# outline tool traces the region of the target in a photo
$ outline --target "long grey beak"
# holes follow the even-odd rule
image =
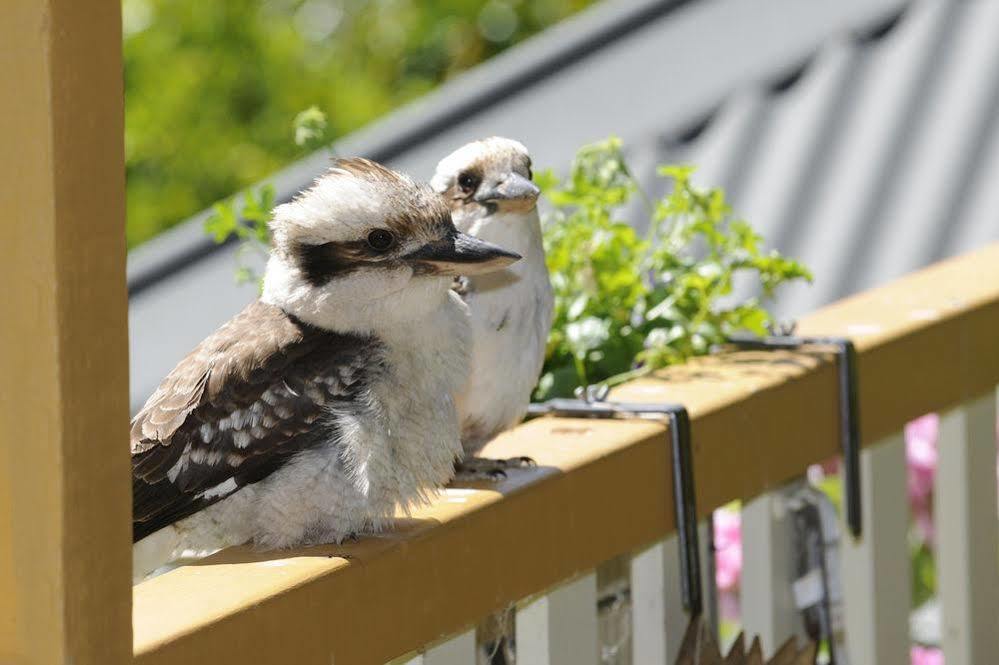
[[[521,259],[520,255],[463,233],[456,233],[446,239],[427,244],[404,257],[412,263],[417,272],[456,276],[461,275],[472,275],[486,273],[504,268]]]
[[[509,201],[529,201],[533,203],[538,197],[540,193],[539,188],[532,182],[518,173],[512,172],[503,179],[503,181],[491,187],[479,189],[474,198],[478,203]]]

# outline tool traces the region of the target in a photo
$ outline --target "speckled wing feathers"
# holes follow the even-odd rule
[[[275,306],[256,301],[203,342],[172,371],[132,421],[131,438],[133,473],[133,540],[138,540],[231,494],[240,487],[264,479],[300,451],[336,438],[336,423],[330,412],[362,408],[358,400],[379,364],[380,344],[376,339],[325,332],[294,319]]]

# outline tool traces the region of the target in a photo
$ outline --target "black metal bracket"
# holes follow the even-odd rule
[[[829,346],[834,348],[837,360],[839,421],[844,474],[844,488],[846,521],[852,535],[859,538],[862,533],[862,506],[861,501],[859,409],[856,350],[851,340],[843,337],[801,337],[790,334],[779,334],[762,338],[750,335],[732,335],[729,340],[732,345],[738,348],[750,350],[797,350],[804,346]]]
[[[665,417],[669,423],[669,440],[673,471],[673,491],[675,518],[680,547],[680,575],[683,605],[691,615],[702,615],[703,605],[696,504],[691,446],[690,421],[686,408],[680,404],[611,402],[604,401],[606,388],[589,387],[584,399],[558,398],[530,405],[530,415],[551,415],[573,418],[642,418]]]

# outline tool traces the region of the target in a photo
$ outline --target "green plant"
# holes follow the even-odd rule
[[[538,176],[538,183],[554,210],[544,218],[545,243],[555,296],[554,324],[548,345],[546,364],[535,396],[540,399],[571,394],[576,387],[596,383],[615,384],[707,352],[737,330],[764,334],[772,319],[757,297],[734,303],[731,298],[735,276],[744,272],[758,283],[766,299],[783,283],[812,277],[806,267],[775,252],[763,252],[761,236],[745,221],[734,217],[720,188],[703,189],[692,183],[692,166],[660,166],[658,173],[672,182],[672,190],[659,201],[649,200],[628,168],[618,139],[613,138],[584,147],[578,152],[567,177],[561,181],[549,171]],[[642,235],[622,219],[623,208],[636,194],[641,198],[649,219],[647,232]]]
[[[936,569],[934,551],[928,543],[919,541],[914,533],[910,538],[909,548],[910,552],[912,583],[912,606],[918,608],[926,602],[936,596],[937,588]]]
[[[204,230],[219,244],[225,242],[231,237],[236,237],[239,241],[236,256],[237,260],[236,279],[237,283],[259,281],[260,277],[246,261],[247,253],[255,253],[262,258],[266,258],[269,250],[270,238],[268,223],[274,203],[275,192],[271,184],[263,184],[231,198],[215,203],[212,207],[212,212],[204,223]]]

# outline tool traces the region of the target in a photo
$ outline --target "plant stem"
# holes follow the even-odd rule
[[[614,375],[601,382],[609,387],[613,387],[635,379],[650,375],[655,369],[652,365],[647,365]]]
[[[585,386],[588,384],[586,369],[584,360],[577,355],[573,355],[577,375],[580,385]]]
[[[622,170],[625,174],[632,182],[635,187],[635,190],[639,195],[645,206],[650,218],[654,217],[654,207],[651,199],[645,191],[640,182],[634,175],[629,168],[624,162],[622,156],[621,166]]]

